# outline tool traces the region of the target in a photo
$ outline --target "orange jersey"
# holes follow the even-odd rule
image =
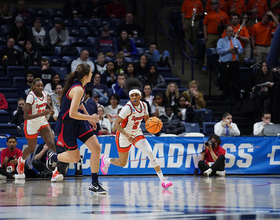
[[[207,14],[204,18],[203,24],[206,25],[207,25],[207,33],[210,34],[222,34],[218,32],[218,25],[222,25],[221,24],[225,25],[229,24],[229,20],[228,15],[224,12],[220,10],[219,11],[218,13],[217,13],[213,10],[208,13]]]
[[[192,18],[193,10],[193,8],[196,8],[196,14],[201,13],[203,13],[203,6],[201,1],[199,0],[185,0],[183,3],[181,10],[181,11],[185,13],[185,18],[190,19]],[[198,18],[198,16],[195,17]]]
[[[227,6],[225,1],[224,0],[220,0],[219,2],[219,6],[220,10],[221,10],[227,13]],[[213,10],[211,6],[211,4],[212,0],[208,0],[206,6],[205,10],[208,11],[208,12]]]
[[[271,42],[271,33],[274,28],[274,22],[270,22],[266,25],[264,25],[260,22],[259,22],[255,24],[254,23],[252,30],[252,36],[255,36],[255,44],[269,46]]]
[[[251,10],[256,7],[257,7],[258,11],[257,16],[258,19],[262,19],[262,18],[264,14],[268,9],[267,2],[266,0],[249,0],[248,4],[247,5],[247,10]]]
[[[227,3],[227,10],[230,11],[232,7],[235,7],[236,8],[236,12],[235,13],[240,15],[245,12],[246,12],[247,8],[246,10],[246,5],[244,1],[245,0],[229,0]]]
[[[239,36],[245,37],[249,38],[249,33],[246,27],[242,26],[244,27],[240,30]],[[239,24],[238,23],[237,27],[234,27],[232,24],[231,27],[232,27],[234,32],[234,36],[235,36],[239,29],[241,25]],[[239,40],[243,48],[245,47],[245,44],[240,40]],[[225,31],[225,29],[222,36],[223,39],[226,35]]]
[[[273,9],[273,12],[277,12],[280,16],[280,2],[277,7],[276,5],[276,8]],[[280,0],[272,0],[271,3],[271,7],[272,9],[272,5],[275,3],[280,1]]]

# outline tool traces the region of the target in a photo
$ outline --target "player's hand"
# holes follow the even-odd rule
[[[135,140],[135,135],[129,134],[126,135],[126,136],[129,142],[131,143],[135,143],[134,138]]]
[[[91,118],[87,121],[93,121],[91,122],[98,123],[99,121],[99,116],[97,114],[93,114],[89,117]]]
[[[50,113],[54,115],[55,113],[56,112],[52,109],[50,109]]]
[[[95,131],[97,128],[97,126],[95,122],[90,120],[88,121],[92,126]]]
[[[47,109],[41,113],[43,115],[41,116],[46,116],[51,112],[50,109]]]

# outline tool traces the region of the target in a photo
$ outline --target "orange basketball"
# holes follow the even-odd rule
[[[145,126],[148,132],[154,134],[158,133],[162,128],[162,122],[159,118],[155,117],[151,117],[146,121]]]

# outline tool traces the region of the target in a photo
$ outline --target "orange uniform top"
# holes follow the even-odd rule
[[[219,6],[220,10],[221,10],[227,13],[227,9],[226,2],[224,0],[220,0],[219,2]],[[213,10],[211,6],[211,4],[212,0],[208,0],[206,6],[205,10],[208,11],[212,11]]]
[[[251,36],[255,36],[255,44],[267,46],[271,44],[271,33],[274,28],[274,22],[270,22],[266,25],[264,25],[260,22],[257,23],[253,25]]]
[[[244,27],[240,30],[239,36],[245,37],[249,38],[249,33],[246,27],[242,26]],[[231,27],[232,27],[234,32],[234,35],[233,38],[235,35],[238,31],[241,25],[239,24],[238,23],[237,27],[234,27],[232,24]],[[245,44],[240,40],[239,40],[243,48],[245,47]],[[225,31],[225,29],[222,36],[223,39],[226,35]]]
[[[247,5],[247,10],[251,10],[256,7],[257,7],[258,11],[257,16],[258,19],[262,19],[262,18],[264,14],[268,9],[267,2],[266,0],[249,0],[248,4]]]
[[[280,15],[280,2],[277,7],[274,9],[273,8],[273,12],[278,12]],[[271,3],[271,7],[272,9],[272,5],[276,2],[280,1],[280,0],[272,0]]]
[[[236,12],[235,13],[239,15],[240,15],[245,12],[247,11],[245,2],[243,1],[245,0],[231,0],[227,1],[227,10],[230,11],[232,7],[235,7],[236,8]]]
[[[213,10],[208,13],[207,14],[204,18],[203,24],[206,25],[207,25],[207,33],[210,34],[222,34],[217,31],[218,27],[219,24],[220,26],[222,22],[223,25],[227,25],[229,24],[229,20],[228,15],[224,12],[220,10],[219,11],[217,14],[214,10]]]
[[[183,3],[181,10],[183,12],[185,12],[185,18],[190,19],[192,18],[193,11],[193,7],[194,8],[198,9],[196,10],[196,14],[201,13],[203,13],[203,6],[201,1],[199,0],[185,0]],[[197,19],[200,17],[196,16]]]

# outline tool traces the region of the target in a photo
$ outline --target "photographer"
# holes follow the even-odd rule
[[[201,159],[198,164],[198,166],[202,174],[206,176],[214,175],[225,176],[226,172],[224,169],[225,167],[225,155],[226,151],[219,145],[221,145],[221,141],[220,137],[214,134],[209,137],[209,139],[204,144],[204,149],[201,153]]]

